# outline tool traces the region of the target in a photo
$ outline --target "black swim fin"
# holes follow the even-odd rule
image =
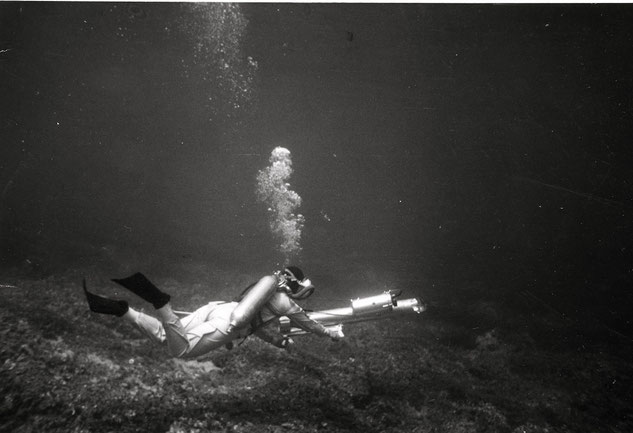
[[[142,274],[140,273],[136,273],[129,277],[121,279],[112,279],[112,281],[117,283],[129,290],[146,301],[151,303],[157,310],[167,304],[170,300],[170,296],[167,294],[161,291]]]
[[[120,317],[124,315],[128,311],[129,307],[127,302],[123,300],[113,300],[92,293],[87,290],[86,281],[84,278],[83,283],[83,287],[88,303],[90,310],[96,313],[114,315]]]

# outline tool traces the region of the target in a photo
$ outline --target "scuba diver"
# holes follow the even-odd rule
[[[171,355],[178,358],[196,358],[222,346],[232,349],[233,345],[232,340],[246,337],[252,334],[277,347],[287,349],[293,344],[292,340],[271,328],[280,316],[287,316],[294,325],[308,332],[329,337],[336,341],[344,337],[341,329],[330,329],[311,319],[295,301],[307,298],[313,293],[314,287],[309,279],[305,278],[302,270],[295,266],[288,266],[281,271],[265,276],[247,288],[232,302],[212,302],[181,318],[172,309],[169,295],[161,291],[142,274],[138,273],[126,278],[112,280],[153,305],[156,310],[158,319],[131,308],[125,300],[114,300],[89,292],[84,278],[83,286],[90,310],[97,313],[113,315],[124,318],[132,323],[153,340],[160,343],[166,342]]]

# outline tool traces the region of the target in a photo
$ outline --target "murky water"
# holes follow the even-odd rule
[[[530,293],[535,312],[553,308],[580,321],[587,317],[630,336],[631,231],[630,72],[630,6],[571,6],[256,4],[9,3],[1,5],[0,71],[2,95],[1,219],[3,264],[20,272],[46,274],[87,263],[138,263],[140,267],[178,261],[267,271],[286,259],[269,221],[270,205],[257,200],[257,175],[268,166],[271,151],[280,146],[292,152],[292,189],[302,200],[290,214],[301,215],[300,255],[293,258],[321,279],[323,287],[396,285],[446,304],[467,294],[516,301],[517,294]]]

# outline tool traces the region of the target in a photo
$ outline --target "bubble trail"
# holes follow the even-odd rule
[[[305,221],[303,215],[294,212],[300,207],[302,200],[298,194],[290,189],[290,184],[287,182],[293,171],[290,151],[283,147],[276,147],[272,152],[269,159],[270,165],[264,169],[258,172],[256,193],[258,201],[262,202],[268,206],[269,218],[269,226],[272,234],[278,244],[277,248],[284,256],[286,264],[297,257],[301,251],[301,234]]]
[[[254,58],[245,54],[243,48],[243,43],[248,27],[249,21],[242,11],[241,5],[232,3],[218,3],[201,2],[182,4],[183,15],[178,18],[178,29],[183,32],[189,44],[190,52],[184,52],[181,60],[182,72],[185,78],[195,81],[195,85],[205,94],[209,103],[208,109],[215,115],[223,113],[229,117],[252,106],[255,102],[255,83],[259,64]]]

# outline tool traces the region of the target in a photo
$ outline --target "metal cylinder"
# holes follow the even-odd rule
[[[360,298],[351,301],[351,306],[354,312],[354,315],[361,315],[377,313],[384,311],[385,309],[390,310],[395,304],[394,300],[390,292],[385,292],[385,293],[375,296],[364,298]]]
[[[322,324],[327,327],[331,327],[342,324],[354,323],[373,320],[378,320],[397,315],[412,313],[420,313],[425,311],[425,307],[419,298],[413,298],[395,301],[399,293],[390,291],[379,295],[365,298],[361,298],[351,301],[351,307],[326,310],[307,313],[310,318]],[[300,328],[293,327],[289,317],[282,316],[279,320],[279,328],[281,333],[290,336],[302,335],[308,333]]]
[[[396,304],[393,309],[395,314],[396,313],[412,311],[411,312],[419,313],[426,311],[426,305],[418,298],[409,298],[411,299],[398,300]]]
[[[275,293],[277,286],[277,280],[272,276],[266,276],[261,279],[249,290],[241,301],[240,301],[231,314],[228,332],[245,327],[254,319],[255,315],[271,297]]]

